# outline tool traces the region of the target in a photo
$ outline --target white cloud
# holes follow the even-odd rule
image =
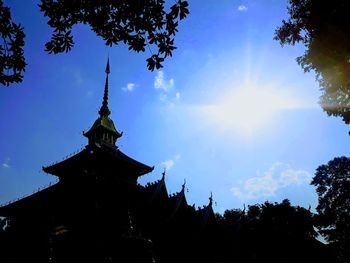
[[[239,5],[237,9],[239,11],[246,11],[249,9],[244,5]]]
[[[167,171],[168,170],[171,169],[175,164],[175,162],[179,160],[181,157],[181,155],[180,154],[176,154],[173,158],[162,162],[161,165],[165,167]]]
[[[172,168],[173,167],[175,163],[174,160],[170,160],[172,159],[164,161],[161,163],[167,170],[168,170]]]
[[[172,78],[169,80],[165,79],[163,71],[158,71],[157,74],[154,79],[154,88],[157,89],[163,90],[164,92],[168,92],[175,87],[175,82],[173,78]]]
[[[181,97],[180,93],[176,88],[175,86],[175,82],[174,78],[167,79],[163,71],[158,71],[154,79],[154,88],[159,91],[159,100],[163,102],[168,104],[169,106],[173,106],[180,101],[180,97]]]
[[[304,170],[294,170],[289,168],[281,173],[279,180],[279,184],[281,187],[285,187],[291,185],[298,185],[300,184],[309,182],[311,177],[310,173]]]
[[[7,158],[3,161],[2,165],[3,167],[8,169],[9,167],[10,169],[9,161],[10,163],[10,158]]]
[[[231,188],[232,193],[237,197],[244,200],[256,199],[261,197],[265,197],[272,196],[276,193],[276,191],[282,188],[294,185],[299,185],[305,183],[309,183],[311,178],[311,174],[304,170],[291,168],[288,164],[277,162],[272,165],[268,170],[261,175],[258,172],[257,176],[248,179],[244,182],[240,183],[240,185]]]
[[[135,83],[129,83],[125,86],[127,87],[123,87],[122,90],[126,92],[131,92],[135,89],[136,85]]]

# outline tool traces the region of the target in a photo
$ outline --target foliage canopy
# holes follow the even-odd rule
[[[296,59],[298,63],[306,72],[314,70],[322,92],[320,99],[321,106],[326,111],[328,115],[341,117],[345,123],[350,124],[350,26],[348,22],[348,15],[350,8],[350,2],[346,0],[323,1],[315,0],[289,0],[288,10],[289,16],[288,20],[283,20],[281,26],[275,31],[275,39],[280,41],[281,45],[294,45],[298,43],[305,45],[306,49],[305,53]]]
[[[3,2],[4,1],[0,0],[0,83],[4,85],[8,85],[15,82],[21,82],[23,78],[23,73],[25,69],[26,64],[23,50],[25,34],[21,25],[13,22],[11,17],[10,8],[4,6]]]
[[[72,29],[75,24],[86,24],[90,26],[91,30],[104,40],[106,45],[111,46],[123,43],[127,45],[129,49],[138,52],[144,52],[147,47],[151,55],[147,60],[147,66],[150,71],[161,68],[165,58],[172,55],[173,50],[176,49],[174,38],[178,30],[179,21],[185,18],[189,13],[187,1],[178,0],[170,8],[168,12],[165,11],[165,0],[137,0],[133,1],[125,0],[116,1],[110,0],[97,1],[93,0],[41,0],[39,7],[44,16],[49,18],[48,25],[53,28],[51,39],[45,46],[46,52],[55,54],[70,51],[74,44]],[[2,0],[0,0],[0,33],[2,42],[0,46],[0,82],[5,85],[22,81],[26,64],[23,53],[24,39],[24,31],[22,27],[12,22],[9,8],[3,5]]]
[[[337,157],[330,161],[326,165],[322,165],[317,168],[316,173],[311,183],[312,185],[316,186],[316,190],[318,195],[318,203],[317,210],[318,214],[316,223],[329,242],[336,243],[339,247],[340,255],[344,262],[350,262],[350,250],[349,246],[350,242],[350,158],[346,157]]]

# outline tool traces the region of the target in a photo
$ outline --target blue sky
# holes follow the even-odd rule
[[[188,202],[200,206],[207,204],[211,190],[217,205],[213,208],[219,213],[228,208],[241,208],[246,205],[289,198],[294,205],[316,208],[317,196],[313,187],[309,183],[318,165],[325,163],[337,156],[347,155],[349,147],[348,127],[339,119],[328,117],[317,104],[320,92],[313,73],[305,74],[295,61],[296,57],[303,54],[304,50],[302,46],[282,48],[273,38],[274,30],[287,15],[286,9],[287,1],[278,0],[222,1],[190,1],[190,15],[181,24],[175,42],[177,48],[172,58],[167,59],[162,70],[153,72],[147,70],[145,60],[150,54],[131,53],[124,44],[109,48],[85,26],[76,26],[73,31],[76,45],[70,53],[58,55],[49,55],[44,52],[44,44],[49,40],[51,32],[37,6],[37,1],[4,1],[11,7],[14,19],[23,25],[27,34],[25,52],[28,65],[23,83],[0,89],[0,204],[31,193],[51,182],[55,182],[55,178],[42,172],[41,167],[59,161],[88,143],[81,133],[87,130],[96,118],[102,99],[105,75],[104,70],[108,54],[111,64],[109,104],[117,129],[125,134],[116,142],[121,150],[135,159],[155,167],[154,171],[140,180],[141,185],[160,178],[163,168],[167,167],[167,184],[170,194],[179,190],[185,178],[188,189]]]

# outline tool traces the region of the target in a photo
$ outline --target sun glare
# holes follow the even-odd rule
[[[277,112],[286,109],[298,108],[300,104],[295,98],[286,92],[280,89],[272,87],[259,87],[251,85],[233,89],[228,91],[213,104],[202,107],[201,112],[202,115],[206,120],[222,130],[227,131],[234,131],[242,134],[248,136],[258,133],[263,129],[270,127]]]

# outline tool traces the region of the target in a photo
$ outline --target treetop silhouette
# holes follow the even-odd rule
[[[144,52],[148,49],[151,55],[147,60],[147,66],[149,70],[160,69],[166,57],[172,56],[172,52],[176,49],[174,38],[178,30],[179,21],[185,18],[189,13],[187,1],[178,0],[165,12],[165,0],[142,0],[132,1],[124,0],[118,1],[106,0],[102,1],[86,0],[41,0],[39,7],[44,16],[49,18],[48,25],[54,29],[50,41],[45,44],[45,51],[55,54],[70,51],[74,45],[72,30],[73,26],[79,24],[85,24],[90,26],[91,30],[104,40],[106,45],[111,46],[123,43],[127,45],[129,50]],[[22,82],[26,64],[23,51],[25,34],[23,28],[12,21],[9,7],[4,6],[2,0],[0,0],[0,33],[2,42],[0,42],[0,83],[7,85]]]

